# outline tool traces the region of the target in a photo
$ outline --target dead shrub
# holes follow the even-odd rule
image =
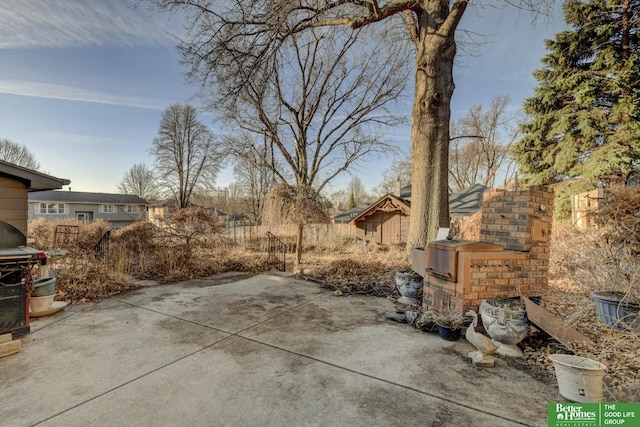
[[[396,271],[401,269],[406,270],[409,266],[403,255],[402,248],[393,246],[387,248],[382,252],[377,251],[371,252],[363,244],[353,248],[353,252],[349,253],[343,249],[339,254],[334,254],[329,258],[325,255],[307,254],[307,258],[313,262],[315,257],[315,266],[306,264],[307,271],[303,274],[299,274],[298,277],[322,283],[326,287],[333,290],[335,295],[347,295],[351,294],[360,295],[381,296],[385,297],[393,295],[396,291],[395,276]]]
[[[633,190],[631,197],[623,196],[619,199],[610,196],[618,192],[611,192],[595,215],[600,226],[583,231],[566,224],[554,222],[551,247],[549,292],[545,308],[562,317],[564,321],[595,341],[595,346],[583,346],[575,345],[565,351],[602,362],[608,366],[604,383],[613,399],[620,401],[634,401],[640,397],[640,368],[637,363],[637,356],[640,352],[640,343],[637,339],[637,332],[613,330],[600,322],[594,301],[589,297],[593,291],[620,291],[640,302],[640,260],[637,255],[638,233],[637,212],[637,190]],[[544,348],[537,348],[528,353],[528,358],[533,363],[541,363],[551,351]],[[629,193],[629,188],[621,190],[623,195]],[[547,360],[546,367],[551,370],[551,365]]]
[[[480,240],[481,212],[476,212],[469,217],[465,220],[461,220],[457,221],[454,227],[452,227],[452,235],[456,238],[462,240]]]
[[[93,301],[138,288],[129,282],[128,278],[117,274],[108,263],[97,262],[92,252],[90,254],[80,255],[74,255],[56,263],[54,267],[56,282],[56,290],[62,298],[72,303]]]
[[[28,222],[28,235],[34,242],[30,244],[35,248],[42,250],[47,250],[52,249],[53,241],[54,228],[50,222],[43,218],[39,218]]]

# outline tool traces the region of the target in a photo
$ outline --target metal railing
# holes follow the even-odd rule
[[[60,224],[56,226],[54,233],[54,237],[53,246],[56,249],[64,249],[71,250],[76,248],[79,238],[79,226],[73,225]]]
[[[94,247],[94,253],[96,258],[101,258],[107,255],[109,249],[109,245],[111,230],[107,230],[102,237]]]
[[[267,232],[268,242],[268,253],[267,262],[272,265],[277,269],[282,272],[286,271],[286,245],[277,237],[270,232]]]

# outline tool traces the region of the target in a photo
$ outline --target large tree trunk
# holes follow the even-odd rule
[[[448,184],[448,170],[450,103],[454,88],[452,69],[456,48],[452,30],[443,37],[438,21],[442,22],[447,17],[448,11],[447,3],[431,0],[424,9],[432,8],[431,13],[423,12],[418,13],[418,29],[415,82],[415,96],[412,115],[412,180],[411,215],[407,246],[407,254],[415,247],[424,247],[427,242],[435,238],[438,227],[449,227]]]

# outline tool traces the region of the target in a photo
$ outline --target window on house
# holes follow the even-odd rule
[[[371,221],[365,221],[365,236],[373,236],[373,222]]]
[[[102,204],[99,211],[102,213],[115,213],[116,211],[116,209],[115,205],[111,204]]]
[[[39,203],[39,214],[66,214],[66,205],[62,203]]]
[[[138,205],[124,205],[123,207],[123,211],[127,213],[139,213],[140,211],[140,206]]]

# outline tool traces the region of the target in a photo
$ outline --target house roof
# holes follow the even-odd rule
[[[226,216],[227,214],[220,210],[214,207],[209,207],[211,208],[203,208],[204,211],[212,215],[222,216]]]
[[[178,201],[175,199],[168,199],[164,200],[160,200],[149,202],[149,205],[155,207],[166,207],[173,208],[178,206]],[[203,206],[199,204],[188,202],[186,207],[198,207],[202,208]]]
[[[361,205],[353,208],[344,212],[334,215],[333,218],[335,223],[347,223],[353,218],[360,214],[362,211],[368,207],[368,205]]]
[[[386,211],[390,212],[400,210],[406,215],[410,215],[410,202],[393,195],[387,194],[372,204],[349,222],[353,222],[360,221],[371,215],[378,210]]]
[[[28,191],[39,191],[57,189],[63,188],[62,186],[70,184],[70,180],[67,179],[54,177],[40,172],[0,160],[0,176],[4,176],[16,179],[25,183],[27,187]]]
[[[400,198],[403,199],[410,200],[411,198],[411,194],[412,186],[413,185],[409,184],[400,189]]]
[[[449,199],[449,209],[450,213],[473,213],[478,211],[481,209],[483,200],[483,194],[491,189],[483,184],[474,184],[473,186],[456,193],[450,194]]]
[[[484,192],[489,191],[490,188],[481,184],[476,184],[460,192],[449,194],[449,209],[450,213],[471,213],[479,211],[482,206]],[[388,194],[384,196],[361,212],[359,215],[352,219],[353,222],[363,219],[379,209],[386,210],[402,209],[405,214],[410,215],[411,184],[402,188],[400,193],[403,197],[400,198],[394,195]],[[391,203],[391,206],[385,206],[386,203]]]
[[[104,204],[140,204],[147,205],[146,201],[138,196],[123,194],[101,193],[82,192],[60,191],[42,191],[34,193],[29,193],[29,202],[50,202],[73,203]]]

